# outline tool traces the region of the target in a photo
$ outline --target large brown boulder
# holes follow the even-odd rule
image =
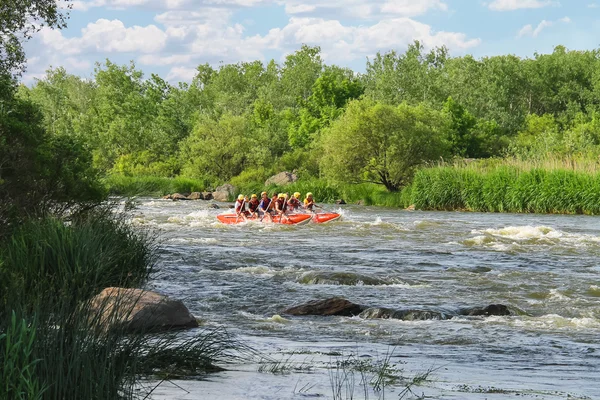
[[[205,200],[211,200],[213,199],[213,195],[212,192],[202,192],[202,198]]]
[[[229,200],[229,198],[234,196],[237,189],[232,185],[230,184],[224,184],[224,185],[217,187],[213,193],[212,194],[212,198],[217,201],[225,202]]]
[[[228,192],[220,192],[216,191],[211,194],[213,200],[221,202],[225,202],[229,201],[229,197],[230,197]]]
[[[294,315],[312,315],[335,316],[354,316],[360,314],[363,309],[363,307],[359,305],[342,298],[328,298],[330,299],[312,301],[308,303],[290,308],[284,311],[285,314]]]
[[[95,322],[99,322],[104,329],[114,328],[123,329],[130,332],[158,332],[176,329],[193,328],[198,326],[197,320],[180,300],[174,300],[154,292],[135,289],[111,287],[105,289],[91,300],[89,310],[91,319],[96,319]]]
[[[283,186],[297,181],[298,178],[297,178],[296,174],[288,172],[281,172],[269,178],[265,181],[265,186],[274,185]]]
[[[187,198],[190,200],[204,200],[204,197],[202,193],[198,192],[192,192]]]
[[[179,193],[175,193],[171,195],[171,199],[174,201],[185,200],[189,200],[187,196]]]

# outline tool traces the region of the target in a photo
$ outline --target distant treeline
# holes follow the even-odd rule
[[[561,159],[596,159],[600,153],[600,50],[570,51],[559,45],[552,54],[540,54],[524,59],[511,55],[475,59],[471,56],[451,57],[444,47],[427,51],[417,41],[403,53],[391,51],[368,60],[364,74],[322,62],[319,48],[304,46],[280,63],[255,61],[214,67],[200,64],[192,83],[173,86],[155,74],[145,77],[133,64],[120,66],[109,61],[97,65],[92,79],[82,79],[61,68],[53,69],[31,87],[20,86],[18,96],[41,107],[45,131],[72,144],[73,151],[87,152],[96,171],[105,176],[191,177],[209,187],[230,181],[242,187],[262,183],[271,173],[295,169],[303,180],[324,179],[332,183],[376,183],[394,193],[411,183],[416,170],[431,161],[499,157],[524,160]]]

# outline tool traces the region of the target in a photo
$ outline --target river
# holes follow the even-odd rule
[[[192,313],[204,321],[204,327],[223,327],[248,345],[281,362],[283,373],[267,373],[260,365],[229,365],[226,372],[210,375],[207,380],[163,382],[153,394],[159,399],[284,399],[333,398],[337,388],[345,387],[338,399],[364,398],[359,375],[355,375],[355,392],[341,380],[346,369],[327,368],[345,361],[376,363],[389,360],[403,378],[410,378],[432,369],[426,380],[413,387],[413,393],[431,399],[586,399],[599,398],[600,356],[600,218],[587,216],[404,211],[396,209],[356,206],[330,206],[344,215],[341,220],[321,225],[311,224],[299,227],[250,223],[234,226],[221,225],[214,217],[220,212],[204,201],[172,202],[167,200],[141,199],[131,222],[154,228],[160,233],[161,243],[159,266],[150,286],[153,290],[183,300]],[[291,317],[280,314],[285,309],[312,300],[340,296],[361,305],[444,310],[500,303],[509,306],[514,315],[499,317],[458,317],[447,320],[408,321],[396,320],[367,320],[356,317]],[[398,380],[379,392],[371,392],[369,398],[399,398],[407,381]],[[323,272],[339,272],[343,279],[315,280],[314,275]],[[403,398],[416,398],[409,393]]]

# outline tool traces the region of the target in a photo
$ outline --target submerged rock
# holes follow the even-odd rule
[[[459,315],[470,316],[506,316],[511,315],[511,311],[506,305],[500,304],[493,304],[483,307],[474,307],[462,309],[459,311]]]
[[[324,300],[318,300],[290,308],[284,311],[285,314],[294,315],[312,315],[335,316],[352,316],[359,315],[364,308],[343,298],[331,298]]]
[[[451,318],[453,316],[443,312],[428,310],[397,310],[386,308],[380,308],[377,307],[373,308],[369,308],[360,313],[359,317],[367,319],[395,319],[411,321],[418,320],[443,320]]]
[[[346,272],[312,272],[302,275],[297,282],[304,284],[321,284],[344,285],[348,285],[352,286],[359,285],[368,285],[370,286],[387,284],[387,282],[381,279],[364,275]]]
[[[319,315],[358,316],[365,319],[395,319],[409,321],[432,320],[445,320],[460,316],[502,316],[511,315],[509,308],[501,304],[493,304],[483,307],[472,307],[455,310],[409,309],[395,309],[383,307],[366,307],[351,302],[343,298],[332,298],[324,300],[317,300],[298,306],[287,309],[284,313],[291,315]]]
[[[124,329],[129,332],[161,332],[176,329],[193,328],[198,326],[197,320],[180,300],[174,300],[154,292],[137,289],[111,287],[105,289],[99,294],[92,298],[89,305],[90,318],[99,318],[100,324],[106,328],[113,328]]]

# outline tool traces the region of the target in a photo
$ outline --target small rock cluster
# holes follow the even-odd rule
[[[235,195],[236,188],[230,184],[226,184],[216,188],[215,191],[196,192],[188,193],[176,193],[163,196],[163,199],[170,199],[174,201],[189,200],[213,200],[217,201],[224,202],[228,201],[230,197]]]
[[[380,307],[370,307],[353,303],[343,298],[328,298],[330,299],[312,301],[301,305],[289,308],[282,313],[298,316],[312,315],[331,316],[345,316],[349,317],[356,316],[367,319],[388,319],[411,320],[443,320],[450,319],[457,316],[480,316],[484,317],[493,316],[506,316],[511,315],[511,311],[506,305],[500,304],[494,304],[483,306],[460,308],[453,310],[444,310],[405,308],[395,309]]]

